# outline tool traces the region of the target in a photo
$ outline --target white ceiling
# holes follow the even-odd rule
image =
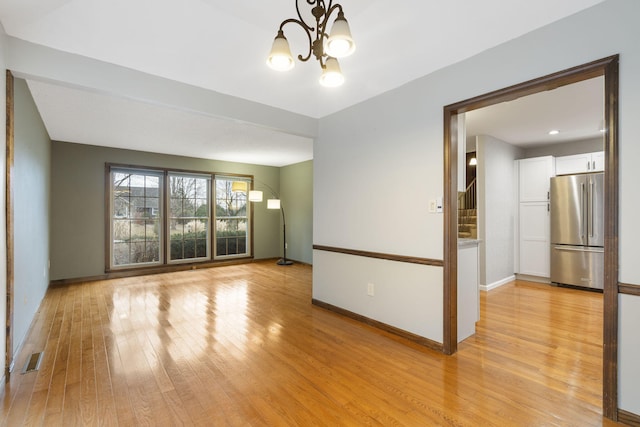
[[[534,94],[508,102],[501,103],[466,113],[465,119],[467,136],[488,135],[524,148],[535,146],[589,139],[603,136],[600,131],[603,126],[604,114],[604,77],[598,77],[547,91]],[[548,135],[551,130],[560,131],[555,135]]]
[[[73,53],[315,118],[320,118],[362,101],[598,3],[604,0],[468,0],[446,1],[404,0],[340,0],[358,47],[353,56],[340,61],[347,82],[339,88],[325,89],[318,84],[320,69],[317,62],[297,63],[295,69],[285,75],[266,68],[265,59],[280,22],[295,15],[295,2],[291,0],[271,0],[267,2],[252,0],[136,0],[1,0],[0,21],[10,36],[63,51]],[[102,145],[278,166],[312,159],[312,141],[308,138],[225,119],[186,112],[166,106],[150,105],[113,96],[57,85],[53,82],[28,81],[51,138],[55,140]],[[301,53],[306,39],[297,27],[284,27],[294,55]],[[307,10],[306,1],[299,1],[302,14]]]

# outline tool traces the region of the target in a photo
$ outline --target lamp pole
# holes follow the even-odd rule
[[[282,214],[283,226],[283,258],[282,258],[276,263],[279,265],[291,265],[294,263],[291,261],[286,259],[286,253],[287,244],[286,239],[286,227],[285,214],[284,209],[282,205],[282,201],[281,200],[280,206],[280,210]]]
[[[283,257],[277,261],[277,265],[292,265],[293,261],[287,259],[286,254],[287,243],[286,238],[286,225],[285,214],[282,202],[278,194],[268,185],[262,182],[260,184],[269,190],[272,195],[278,202],[277,209],[280,209],[282,215],[283,237]],[[252,201],[262,201],[262,191],[256,191],[256,193],[260,193],[259,198]],[[267,207],[269,210],[269,205]]]

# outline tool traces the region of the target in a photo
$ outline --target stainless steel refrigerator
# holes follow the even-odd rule
[[[603,289],[604,275],[604,173],[593,173],[589,174],[569,175],[551,178],[550,189],[550,221],[551,243],[550,276],[551,282],[588,288]]]

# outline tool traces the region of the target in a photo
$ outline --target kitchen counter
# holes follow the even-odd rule
[[[458,238],[458,248],[478,246],[480,242],[481,241],[477,239],[467,238]]]

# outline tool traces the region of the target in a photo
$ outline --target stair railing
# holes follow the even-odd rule
[[[464,193],[464,205],[463,209],[476,209],[477,204],[476,200],[477,188],[477,181],[475,177],[467,187]]]

